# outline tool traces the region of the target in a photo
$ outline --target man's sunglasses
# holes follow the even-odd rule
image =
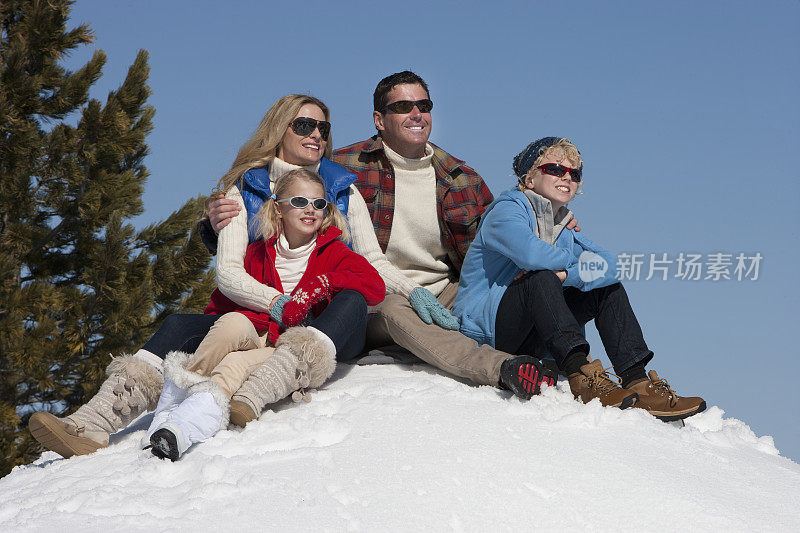
[[[410,113],[415,106],[418,108],[421,113],[427,113],[431,111],[434,103],[429,99],[423,99],[414,101],[406,100],[400,100],[386,105],[382,110],[383,114],[388,110],[398,114],[405,114]]]
[[[553,163],[547,163],[536,168],[545,174],[557,177],[562,177],[569,172],[573,181],[580,183],[582,178],[582,169],[575,169]]]
[[[308,117],[296,117],[290,124],[293,131],[296,134],[304,137],[310,135],[318,127],[322,140],[327,141],[329,137],[331,126],[330,122],[326,121],[321,121]]]
[[[314,209],[321,211],[325,209],[328,204],[327,200],[323,198],[310,199],[302,196],[295,196],[287,199],[276,200],[277,203],[283,203],[288,202],[294,208],[301,209],[306,208],[310,202]]]

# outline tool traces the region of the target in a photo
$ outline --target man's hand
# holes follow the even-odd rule
[[[573,230],[577,232],[581,232],[581,229],[576,218],[573,215],[573,218],[567,223],[566,228],[566,229]]]
[[[560,270],[562,271],[554,271],[554,272],[561,282],[562,284],[566,281],[567,275],[566,271]]]
[[[240,207],[237,201],[226,198],[221,194],[209,204],[208,215],[214,232],[218,234],[220,230],[229,224],[233,217],[237,216],[240,211]]]

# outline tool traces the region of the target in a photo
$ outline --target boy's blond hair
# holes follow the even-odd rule
[[[518,178],[517,188],[523,192],[526,188],[524,184],[525,177],[532,174],[546,157],[552,154],[556,160],[566,159],[572,162],[575,168],[582,168],[583,164],[582,158],[576,146],[567,138],[561,138],[552,145],[541,148],[537,157],[525,176]],[[582,193],[583,180],[579,185],[579,190],[578,194]]]

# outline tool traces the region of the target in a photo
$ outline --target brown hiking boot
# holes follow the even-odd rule
[[[103,431],[87,431],[84,426],[78,426],[71,418],[60,419],[48,412],[36,412],[30,418],[28,428],[36,440],[46,448],[57,453],[66,459],[76,455],[86,455],[108,446],[109,434]]]
[[[649,379],[642,379],[630,385],[629,389],[639,394],[639,400],[635,407],[646,409],[653,416],[663,421],[671,421],[680,420],[704,411],[706,407],[705,401],[699,397],[680,397],[671,388],[666,380],[658,377],[656,371],[650,370],[648,374]]]
[[[610,379],[608,372],[604,370],[601,361],[597,359],[581,367],[579,372],[573,374],[568,377],[570,388],[575,398],[587,403],[593,399],[598,398],[603,406],[617,407],[624,409],[635,405],[638,397],[637,393],[619,386],[619,384]]]

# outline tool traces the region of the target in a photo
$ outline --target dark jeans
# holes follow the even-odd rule
[[[143,348],[163,359],[171,351],[180,351],[193,354],[211,327],[221,315],[191,314],[180,314],[176,313],[168,316],[162,323],[160,327]]]
[[[323,332],[333,341],[337,350],[336,359],[342,361],[351,359],[360,354],[364,346],[367,320],[367,306],[364,298],[358,291],[346,290],[336,294],[321,315],[313,320],[310,325]],[[163,359],[171,351],[182,351],[191,354],[195,351],[212,326],[221,315],[189,314],[172,314],[165,319],[160,327],[143,348]]]
[[[640,326],[635,316],[623,286],[619,283],[585,292],[572,287],[564,288],[554,271],[531,271],[510,285],[501,299],[496,318],[496,348],[511,354],[528,354],[537,356],[552,355],[561,370],[567,355],[579,349],[589,354],[589,345],[582,332],[582,327],[593,318],[606,352],[618,375],[638,362],[649,360],[653,355],[645,343]]]
[[[367,319],[367,305],[365,299],[359,292],[352,290],[345,290],[336,294],[320,316],[316,317],[309,325],[324,333],[331,339],[336,347],[336,360],[341,361],[347,361],[359,355],[363,349],[365,342]]]

